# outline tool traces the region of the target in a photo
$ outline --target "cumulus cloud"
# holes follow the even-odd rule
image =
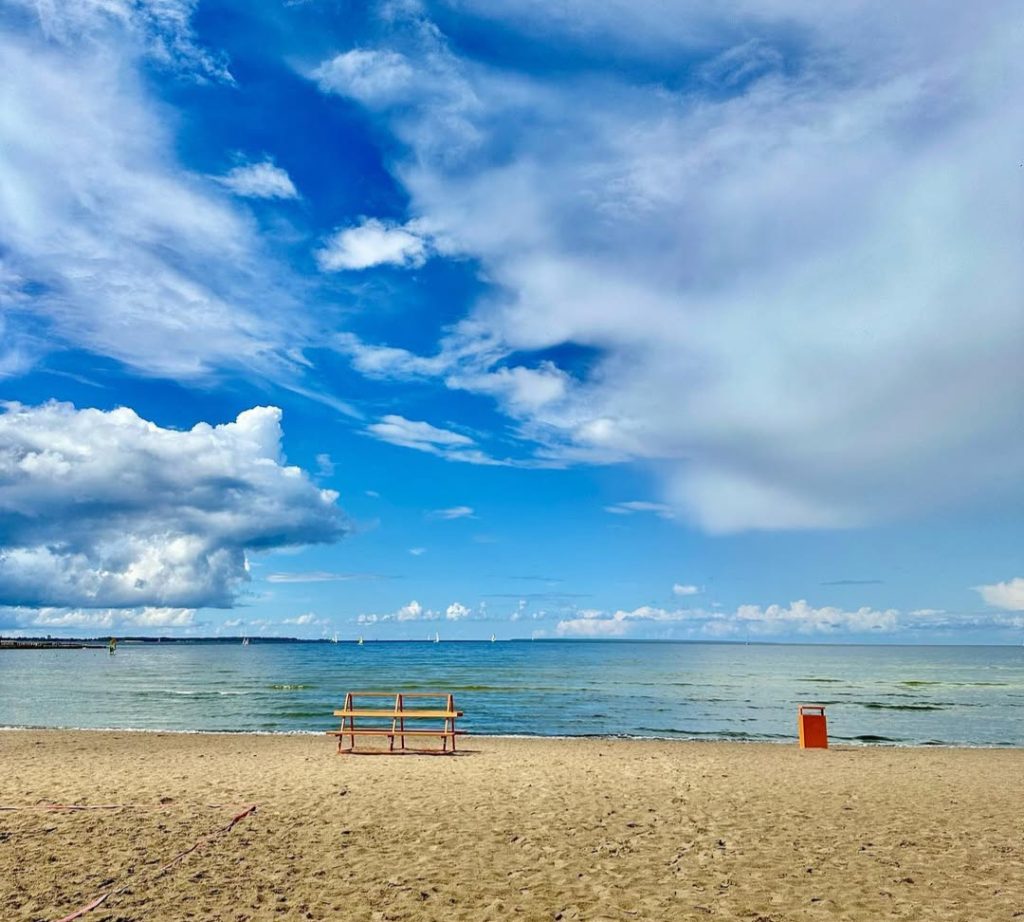
[[[539,73],[508,54],[499,70],[447,45],[439,29],[416,14],[395,35],[396,48],[355,52],[323,64],[319,86],[373,109],[409,154],[394,161],[394,173],[439,252],[476,258],[495,292],[443,333],[434,356],[390,353],[378,375],[416,374],[492,394],[542,456],[573,462],[637,460],[658,473],[666,506],[711,531],[852,526],[907,516],[983,494],[1017,496],[1024,477],[1024,433],[1012,417],[1024,384],[1020,345],[1024,338],[1024,265],[1019,258],[1017,214],[1005,204],[1024,181],[1013,151],[1024,147],[1015,89],[1024,76],[1009,0],[970,11],[952,2],[898,16],[884,0],[822,11],[797,2],[678,8],[661,0],[591,4],[523,0],[498,6],[460,2],[461,15],[501,19],[506,28],[571,52],[582,45],[638,67]],[[554,365],[550,389],[530,398],[487,374],[512,358],[545,360],[564,346],[592,355],[583,374]],[[694,81],[680,85],[677,61],[693,60]]]
[[[467,607],[455,601],[447,607],[445,613],[446,619],[454,621],[462,620],[470,616],[471,610]]]
[[[232,169],[225,175],[219,178],[219,182],[233,193],[241,197],[264,199],[295,199],[300,197],[288,173],[270,160],[241,165]]]
[[[230,607],[248,575],[247,551],[334,541],[347,531],[333,491],[318,489],[301,469],[285,464],[281,452],[281,411],[269,406],[243,411],[234,422],[213,426],[201,422],[188,431],[165,430],[125,407],[107,412],[52,402],[35,408],[9,403],[0,417],[0,604],[41,607],[123,608]]]
[[[1024,611],[1024,578],[1015,578],[1008,581],[975,587],[987,604],[1000,609],[1014,611]]]
[[[322,248],[316,251],[315,256],[319,267],[324,271],[361,270],[381,265],[390,265],[402,267],[418,267],[424,264],[428,255],[428,242],[408,225],[402,226],[369,217],[356,226],[340,229],[329,237]]]
[[[95,631],[99,632],[140,630],[189,628],[195,625],[195,610],[188,608],[151,607],[131,608],[106,608],[96,609],[45,606],[40,608],[14,607],[0,607],[0,627],[38,630],[49,629],[82,632]]]
[[[786,606],[741,605],[734,612],[700,609],[668,609],[652,606],[642,606],[635,609],[610,612],[591,610],[580,612],[577,617],[560,620],[555,629],[559,635],[589,637],[625,636],[638,626],[656,624],[682,624],[690,634],[714,637],[746,636],[751,635],[766,637],[784,635],[891,633],[909,624],[914,618],[902,618],[896,609],[876,610],[866,607],[850,611],[829,606],[815,607],[801,599]]]

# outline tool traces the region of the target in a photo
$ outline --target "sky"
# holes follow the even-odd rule
[[[887,643],[1024,643],[1024,25],[1012,0],[982,4],[743,0],[730,4],[660,0],[289,0],[0,0],[0,631],[7,634],[358,637],[369,639],[584,638]]]

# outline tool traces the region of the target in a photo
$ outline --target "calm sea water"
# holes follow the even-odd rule
[[[192,645],[121,645],[113,657],[104,650],[6,651],[0,654],[0,726],[288,732],[325,730],[337,724],[331,714],[348,690],[450,690],[466,714],[465,729],[488,734],[602,735],[707,739],[793,740],[797,703],[826,704],[831,738],[840,742],[1024,746],[1024,648],[986,647],[775,646],[612,642],[527,642],[427,643]]]

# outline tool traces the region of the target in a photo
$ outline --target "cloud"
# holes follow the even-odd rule
[[[647,501],[629,501],[610,505],[605,507],[605,511],[613,514],[626,516],[638,513],[651,513],[661,518],[672,519],[675,514],[673,508],[667,504]]]
[[[876,610],[866,607],[850,611],[828,606],[815,607],[802,600],[785,605],[741,605],[734,612],[700,609],[668,609],[651,606],[642,606],[635,609],[610,612],[591,610],[581,612],[579,617],[562,619],[555,628],[561,636],[624,636],[640,625],[682,624],[689,634],[712,637],[744,637],[750,635],[765,637],[788,635],[892,633],[908,626],[921,626],[921,617],[903,617],[896,609]]]
[[[332,477],[335,471],[335,465],[328,453],[321,453],[316,455],[317,473],[322,477]]]
[[[424,421],[409,420],[399,415],[389,414],[365,428],[366,433],[379,440],[403,447],[411,448],[451,460],[480,465],[498,465],[505,464],[490,457],[478,449],[473,439],[460,433],[434,426]]]
[[[471,610],[458,602],[454,602],[447,607],[445,613],[446,619],[452,621],[463,620],[471,615]]]
[[[373,107],[388,105],[406,98],[414,90],[415,72],[413,67],[403,54],[392,51],[380,51],[369,49],[353,49],[326,61],[313,71],[313,76],[321,90],[347,96]]]
[[[699,594],[701,590],[696,585],[681,584],[677,583],[672,586],[673,593],[677,596],[690,596]]]
[[[282,624],[301,626],[307,626],[317,624],[326,624],[326,620],[318,619],[314,613],[309,612],[290,618],[283,619]]]
[[[940,15],[917,9],[907,21],[881,0],[825,13],[796,2],[694,8],[683,15],[662,0],[600,4],[515,2],[496,7],[474,1],[459,4],[464,26],[496,18],[517,37],[499,68],[447,42],[437,26],[411,14],[391,36],[393,48],[363,49],[323,64],[320,87],[367,106],[395,140],[394,176],[409,196],[409,210],[440,254],[475,259],[492,288],[466,316],[443,331],[431,356],[392,352],[376,373],[477,389],[494,397],[539,457],[573,464],[633,460],[657,473],[666,507],[708,530],[850,527],[916,516],[940,506],[1019,495],[1024,473],[1024,433],[1013,417],[1024,382],[1018,347],[1024,332],[1024,269],[1015,246],[1019,229],[1006,195],[1024,190],[1024,175],[1007,153],[1024,145],[1014,88],[1024,76],[1015,33],[1002,27],[1014,8],[1003,0],[974,15],[950,2]],[[512,360],[526,368],[551,361],[551,389],[525,401],[500,369]],[[540,34],[568,68],[538,70],[514,52]],[[552,360],[564,352],[589,356],[581,370]],[[588,66],[573,70],[574,50],[584,47]],[[594,54],[629,67],[594,67]],[[685,58],[692,81],[679,76]]]
[[[474,509],[471,507],[462,505],[448,508],[434,510],[427,514],[430,518],[450,521],[465,518],[475,518]]]
[[[0,417],[0,604],[37,607],[132,608],[230,607],[248,576],[246,552],[338,540],[348,529],[331,490],[319,490],[302,470],[285,464],[281,452],[281,411],[269,406],[243,411],[234,422],[213,426],[201,422],[188,431],[165,430],[125,407],[108,412],[55,403],[32,407],[9,403]]]
[[[194,609],[158,607],[88,609],[83,608],[46,606],[39,608],[17,607],[0,607],[0,628],[28,630],[38,632],[48,629],[84,633],[94,632],[101,633],[113,632],[126,633],[139,630],[192,628],[196,623]]]
[[[355,227],[339,229],[327,239],[324,246],[314,254],[320,269],[326,272],[345,270],[361,270],[382,265],[390,265],[402,267],[418,267],[424,264],[428,255],[427,241],[413,230],[410,225],[402,226],[368,217]]]
[[[1024,578],[1015,578],[1008,581],[975,587],[975,591],[979,592],[986,604],[1000,609],[1014,611],[1024,611]]]
[[[425,612],[421,605],[417,601],[413,601],[402,607],[398,611],[395,616],[398,621],[418,620],[422,618]]]
[[[420,556],[426,553],[427,549],[423,547],[414,547],[409,549],[409,554],[413,556]]]
[[[112,358],[139,374],[193,380],[227,368],[288,381],[298,373],[293,348],[304,342],[310,328],[301,311],[295,280],[262,243],[257,225],[216,180],[191,173],[176,160],[177,139],[163,102],[149,97],[151,67],[170,69],[181,79],[229,81],[224,64],[194,44],[189,25],[191,1],[47,3],[0,11],[0,53],[6,76],[0,91],[0,147],[5,151],[0,167],[0,300],[6,304],[0,370],[24,370],[50,351],[69,347]]]
[[[237,196],[262,199],[297,199],[299,195],[288,173],[268,159],[258,163],[245,164],[234,168],[217,180],[224,186]]]
[[[356,573],[341,573],[326,571],[310,571],[308,572],[282,572],[268,574],[266,578],[267,582],[288,584],[297,583],[309,583],[366,580],[374,580],[382,578],[378,574]]]

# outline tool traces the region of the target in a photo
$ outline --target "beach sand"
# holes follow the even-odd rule
[[[278,919],[413,920],[640,920],[731,919],[760,922],[899,919],[986,922],[1024,918],[1024,750],[848,748],[814,752],[780,745],[583,740],[466,738],[458,757],[337,756],[328,737],[13,731],[0,733],[0,807],[21,809],[0,811],[0,919],[58,920],[104,893],[113,894],[85,920]],[[49,803],[128,807],[63,812],[43,809]],[[225,832],[230,819],[252,803],[258,808]],[[203,845],[163,871],[159,869],[199,840]]]

